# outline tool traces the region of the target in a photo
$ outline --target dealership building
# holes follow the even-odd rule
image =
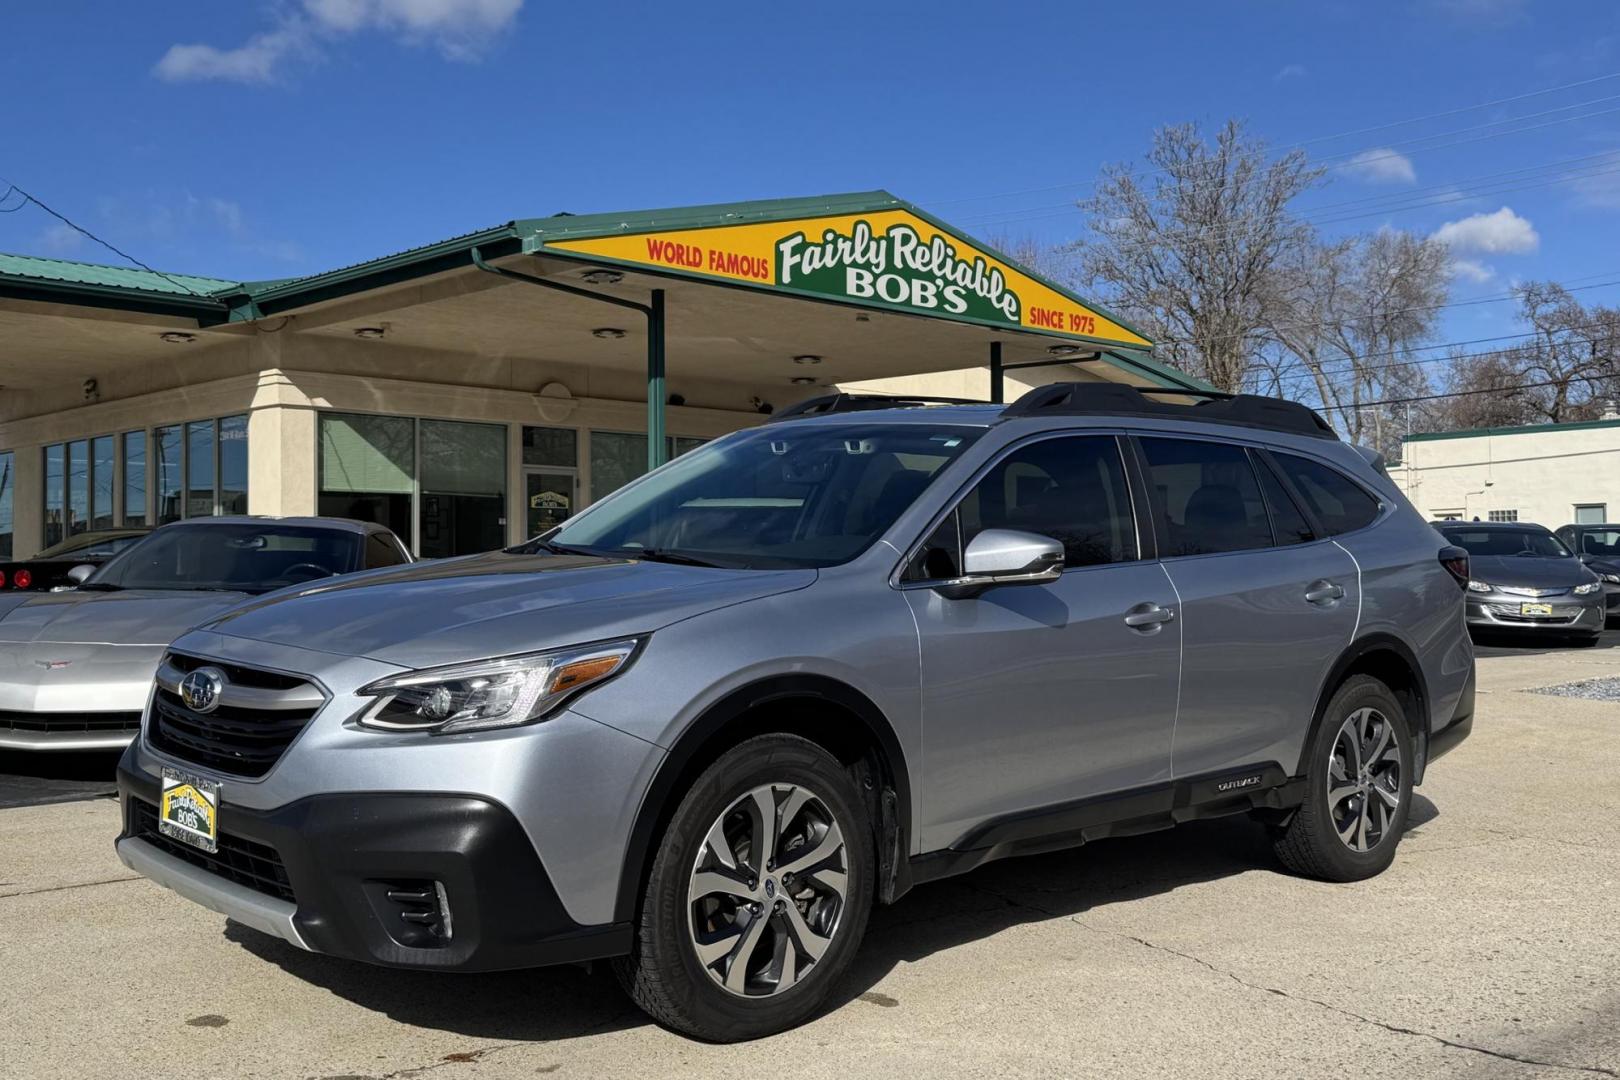
[[[76,532],[226,513],[337,515],[386,523],[424,557],[464,554],[519,541],[702,441],[764,420],[771,410],[839,389],[1005,400],[1042,381],[1099,380],[1178,389],[1204,385],[1151,359],[1151,342],[1114,317],[883,191],[848,195],[638,212],[525,219],[310,277],[248,282],[0,254],[0,555],[21,558]]]
[[[1620,413],[1611,408],[1601,420],[1409,435],[1404,440],[1401,463],[1390,467],[1390,474],[1412,503],[1430,519],[1537,523],[1555,530],[1566,524],[1605,523],[1620,519]]]

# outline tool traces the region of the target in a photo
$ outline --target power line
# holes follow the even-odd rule
[[[1368,127],[1315,137],[1290,144],[1279,149],[1284,153],[1322,142],[1380,131],[1520,101],[1620,78],[1620,72],[1616,72],[1544,89]],[[1078,181],[1025,189],[985,194],[935,201],[933,205],[954,205],[966,202],[1069,189],[1096,185]],[[1165,170],[1153,170],[1148,175]]]
[[[1574,376],[1561,380],[1547,380],[1501,387],[1495,387],[1384,399],[1340,406],[1324,406],[1329,408],[1358,409],[1450,399],[1485,394],[1508,393],[1523,390],[1553,387],[1575,383],[1598,383],[1614,381],[1620,376],[1610,375],[1594,376]]]
[[[214,299],[198,293],[174,277],[156,270],[79,225],[7,179],[8,187],[7,195],[14,192],[22,196],[25,202],[12,210],[21,209],[22,205],[32,204],[69,227],[137,267],[169,282],[195,298],[209,300]]]

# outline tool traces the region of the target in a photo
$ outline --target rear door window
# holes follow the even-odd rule
[[[1306,542],[1315,539],[1314,533],[1292,496],[1288,493],[1272,470],[1262,461],[1255,461],[1256,468],[1270,513],[1273,530],[1277,544],[1283,546]]]
[[[1379,502],[1356,483],[1335,469],[1310,459],[1291,454],[1273,451],[1272,455],[1311,510],[1327,535],[1339,535],[1368,526],[1379,515]]]
[[[1156,494],[1163,544],[1161,554],[1166,557],[1216,553],[1272,547],[1273,537],[1261,488],[1247,451],[1242,446],[1199,440],[1146,437],[1139,440],[1147,463],[1148,481]]]

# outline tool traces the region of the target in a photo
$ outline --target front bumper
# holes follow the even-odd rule
[[[581,925],[570,918],[526,833],[508,809],[484,797],[456,794],[400,793],[336,793],[311,796],[273,810],[254,810],[227,803],[220,810],[220,852],[213,857],[154,833],[147,808],[157,805],[158,785],[148,776],[120,764],[118,778],[124,825],[116,850],[124,864],[209,909],[310,951],[388,966],[481,971],[517,969],[621,955],[629,950],[632,932],[627,924]]]
[[[63,716],[60,723],[53,714],[19,714],[14,720],[0,715],[0,749],[28,751],[100,751],[121,749],[129,745],[137,733],[140,714],[135,712],[128,728],[116,730],[96,730],[96,725],[79,723],[73,715]]]
[[[1541,601],[1508,594],[1469,594],[1466,603],[1466,621],[1469,628],[1556,634],[1597,634],[1604,630],[1608,598],[1603,591],[1587,597],[1562,596]],[[1546,603],[1551,609],[1551,615],[1523,615],[1523,604]],[[1620,615],[1620,607],[1615,607],[1614,612]]]

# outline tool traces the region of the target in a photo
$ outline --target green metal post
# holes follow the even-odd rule
[[[992,403],[1000,404],[1004,402],[1004,370],[1002,358],[1002,343],[998,341],[993,341],[990,346],[990,399]]]
[[[648,334],[647,357],[647,430],[648,448],[647,461],[649,471],[663,465],[668,458],[665,434],[665,409],[666,405],[665,378],[665,293],[661,288],[651,291],[651,304],[647,316]]]

